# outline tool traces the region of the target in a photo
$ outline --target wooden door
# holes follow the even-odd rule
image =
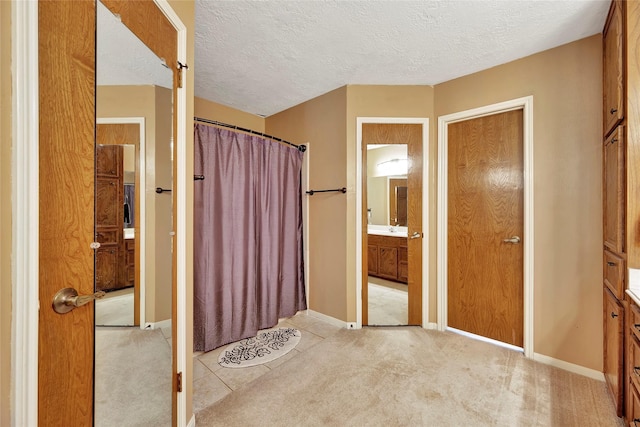
[[[76,2],[40,1],[38,5],[39,37],[39,297],[38,424],[42,426],[91,426],[93,417],[94,304],[90,303],[65,314],[57,314],[50,305],[54,296],[61,288],[73,287],[81,294],[92,294],[94,287],[94,252],[91,246],[94,235],[94,183],[95,57],[95,3],[88,1]]]
[[[503,241],[516,236],[523,239],[523,110],[516,110],[449,124],[448,135],[448,326],[517,346],[523,347],[523,244]]]
[[[408,160],[407,186],[408,210],[408,236],[417,233],[417,238],[407,238],[407,259],[408,305],[408,325],[422,325],[422,240],[423,236],[422,211],[422,175],[423,171],[422,156],[422,124],[392,124],[364,123],[362,127],[363,175],[363,206],[367,207],[367,176],[366,172],[367,150],[367,144],[407,144]],[[362,251],[363,255],[362,300],[363,313],[362,318],[363,325],[368,325],[368,293],[367,288],[368,279],[367,274],[369,263],[368,259],[367,212],[363,209]],[[378,253],[378,265],[383,254]]]

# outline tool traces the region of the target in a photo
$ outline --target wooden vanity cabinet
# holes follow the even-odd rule
[[[625,140],[624,125],[620,125],[616,129],[610,136],[605,139],[603,151],[603,190],[604,216],[603,220],[604,236],[604,244],[606,248],[615,253],[624,253],[625,193]]]
[[[125,239],[125,253],[124,276],[124,282],[125,286],[133,286],[135,281],[135,239]]]
[[[369,234],[368,237],[368,275],[399,282],[407,283],[408,275],[407,238]]]

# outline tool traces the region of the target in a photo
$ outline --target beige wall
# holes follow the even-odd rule
[[[197,97],[194,100],[194,109],[196,117],[205,119],[212,120],[234,125],[259,132],[265,132],[265,119],[262,117],[213,102]]]
[[[98,118],[115,117],[145,117],[145,140],[146,188],[144,192],[146,213],[145,265],[145,322],[157,322],[171,318],[171,271],[169,233],[172,229],[171,222],[171,195],[155,193],[155,187],[171,188],[171,169],[170,153],[171,123],[170,118],[171,90],[149,86],[97,86],[97,94],[96,113]],[[161,110],[157,108],[163,101],[165,105]]]
[[[0,300],[0,425],[8,427],[12,415],[10,395],[11,373],[11,331],[12,297],[12,269],[11,264],[12,242],[11,187],[12,183],[11,164],[12,153],[11,128],[12,101],[11,96],[11,2],[4,1],[0,3],[0,169],[0,236]]]
[[[310,189],[323,189],[340,188],[347,185],[347,162],[345,146],[346,130],[346,86],[269,117],[266,119],[265,132],[298,144],[309,144],[309,149],[304,155],[308,157],[310,173],[309,184]],[[313,310],[341,320],[347,320],[346,272],[348,255],[345,236],[349,233],[346,227],[347,195],[339,193],[321,193],[313,196],[306,196],[309,203],[309,264],[307,268],[309,272],[309,308]]]
[[[436,116],[443,115],[529,95],[534,97],[534,225],[535,289],[534,302],[535,352],[596,370],[602,370],[602,192],[601,188],[602,96],[601,36],[597,35],[570,44],[436,86]]]

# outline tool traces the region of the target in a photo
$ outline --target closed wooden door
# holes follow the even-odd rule
[[[94,287],[94,252],[91,246],[94,236],[94,183],[95,57],[95,3],[88,1],[77,2],[39,1],[38,6],[39,36],[39,291],[38,425],[43,426],[92,426],[93,420],[94,304],[89,303],[65,314],[56,314],[51,305],[54,295],[63,288],[73,287],[82,295],[92,294]]]
[[[449,124],[448,133],[448,326],[520,347],[523,345],[523,204],[523,110],[515,110]]]
[[[408,236],[415,236],[407,239],[407,259],[397,264],[403,278],[407,276],[408,300],[408,325],[422,325],[422,239],[423,235],[422,212],[422,179],[423,167],[422,124],[392,124],[366,123],[362,125],[363,165],[363,189],[367,188],[366,164],[367,160],[367,144],[406,144],[408,159],[407,182],[407,218]],[[368,325],[368,285],[369,257],[371,253],[368,243],[367,228],[367,211],[363,209],[363,236],[362,247],[363,259],[362,296],[363,306],[362,319],[363,325]],[[378,251],[378,268],[383,258],[392,256],[391,251]],[[366,189],[363,193],[363,206],[367,206],[367,194]]]

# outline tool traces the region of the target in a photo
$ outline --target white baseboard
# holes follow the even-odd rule
[[[424,329],[431,330],[437,330],[438,328],[438,327],[437,323],[432,322],[428,322],[424,327]]]
[[[187,423],[187,427],[195,427],[196,425],[195,413],[191,418],[188,424]]]
[[[167,319],[159,322],[146,322],[144,328],[142,329],[149,330],[156,329],[160,329],[171,326],[171,319]]]
[[[571,372],[591,378],[600,381],[604,381],[604,374],[596,370],[588,368],[568,362],[557,359],[544,355],[538,353],[534,353],[533,360],[552,366],[560,368],[565,370]]]
[[[341,328],[350,329],[354,329],[349,327],[349,323],[321,313],[309,309],[305,312],[310,316]]]

